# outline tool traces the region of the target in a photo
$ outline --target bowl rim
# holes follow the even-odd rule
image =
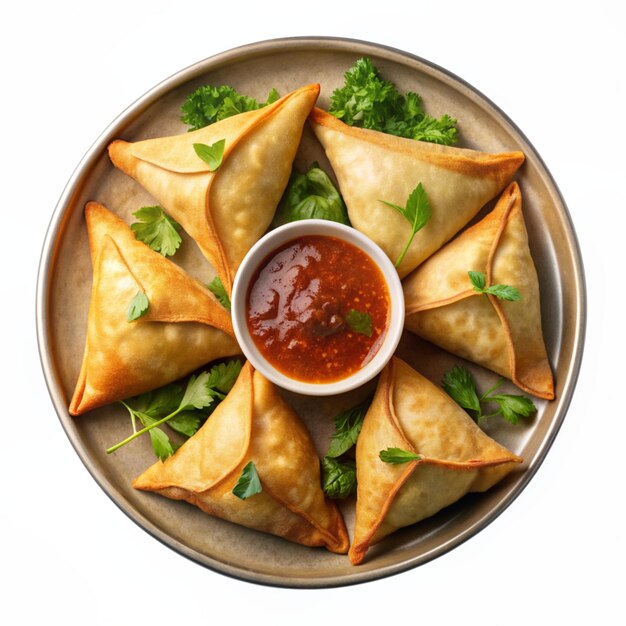
[[[479,90],[454,73],[420,56],[391,46],[353,38],[326,36],[302,36],[268,39],[235,47],[208,57],[176,72],[153,87],[122,111],[104,130],[87,151],[71,175],[56,205],[45,235],[37,276],[35,318],[38,349],[46,385],[61,425],[80,459],[96,482],[119,509],[140,527],[162,543],[193,561],[212,570],[243,581],[272,586],[294,588],[329,588],[364,583],[404,572],[437,558],[462,544],[495,520],[522,492],[537,472],[561,427],[579,377],[585,342],[587,311],[587,292],[582,255],[569,210],[558,186],[539,153],[520,128],[493,102]],[[68,412],[51,347],[51,335],[48,315],[50,307],[50,286],[56,262],[60,236],[68,219],[68,208],[74,196],[80,192],[84,173],[92,170],[105,147],[123,131],[125,127],[171,90],[208,72],[232,63],[281,50],[315,52],[321,47],[335,51],[375,56],[410,67],[419,67],[464,90],[472,97],[488,107],[515,133],[537,161],[543,175],[558,201],[572,264],[575,308],[567,313],[572,321],[572,356],[567,375],[562,381],[563,392],[556,401],[555,416],[550,428],[519,482],[488,512],[451,539],[423,554],[385,565],[373,570],[358,569],[348,575],[328,575],[306,578],[296,578],[251,571],[198,552],[163,531],[134,508],[99,469],[85,448]]]
[[[378,374],[392,357],[399,343],[403,331],[405,314],[403,289],[397,271],[383,250],[364,234],[349,226],[337,222],[321,219],[308,219],[292,222],[279,226],[267,233],[250,248],[237,270],[231,296],[231,315],[236,338],[244,354],[254,368],[269,380],[280,387],[299,394],[311,396],[323,396],[336,395],[350,391],[365,384]],[[251,280],[262,262],[281,246],[306,235],[319,235],[338,238],[362,250],[381,271],[389,294],[390,307],[386,332],[376,353],[366,365],[346,378],[326,383],[311,383],[292,378],[281,372],[261,354],[250,334],[246,321],[246,301]]]

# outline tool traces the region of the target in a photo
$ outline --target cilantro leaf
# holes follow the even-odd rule
[[[326,173],[321,169],[317,163],[313,163],[306,174],[292,173],[289,183],[277,210],[274,220],[274,226],[305,219],[324,219],[350,225],[346,207],[341,196]]]
[[[486,287],[486,276],[483,272],[471,271],[467,271],[474,290],[479,293],[492,295],[500,299],[508,301],[518,301],[522,299],[520,292],[514,287],[501,284],[496,284]]]
[[[326,456],[322,461],[322,487],[325,494],[332,499],[343,499],[351,495],[356,489],[357,484],[356,475],[356,464],[354,460],[348,460],[342,461]]]
[[[395,447],[391,447],[379,452],[379,457],[383,462],[391,464],[403,464],[408,462],[421,460],[421,456],[410,451]]]
[[[180,410],[188,410],[193,408],[198,409],[207,407],[213,402],[215,395],[214,391],[208,386],[209,372],[205,371],[200,374],[196,377],[192,375],[188,383],[184,394],[180,404]]]
[[[365,415],[372,401],[372,394],[361,403],[357,405],[339,413],[334,419],[335,431],[331,438],[331,443],[326,457],[337,458],[346,452],[355,445],[362,426]]]
[[[188,96],[181,108],[182,112],[181,120],[192,127],[190,130],[197,130],[215,122],[236,114],[261,108],[275,101],[280,97],[276,89],[272,88],[265,103],[258,103],[255,99],[240,94],[229,86],[223,85],[218,87],[208,86],[202,86]]]
[[[347,314],[345,319],[348,326],[351,330],[357,333],[362,334],[368,337],[371,337],[373,332],[373,326],[372,319],[370,314],[353,309],[351,309]]]
[[[410,194],[405,207],[401,207],[395,204],[382,200],[383,203],[395,209],[408,220],[411,225],[412,231],[408,241],[396,262],[394,267],[399,267],[407,252],[417,232],[423,228],[428,222],[431,216],[431,211],[428,197],[421,182],[419,182],[417,186]]]
[[[126,320],[130,322],[138,319],[147,313],[149,306],[149,301],[146,295],[143,291],[138,291],[131,302],[127,310],[126,316]]]
[[[177,432],[188,437],[193,436],[197,431],[203,422],[206,415],[206,411],[204,412],[197,410],[191,410],[189,411],[182,411],[167,421],[168,426]]]
[[[156,390],[144,393],[129,400],[135,410],[151,417],[157,419],[169,414],[178,408],[183,394],[182,388],[178,385],[173,384],[169,384]]]
[[[188,379],[184,392],[179,385],[171,384],[120,403],[127,409],[133,422],[133,434],[122,441],[107,449],[107,453],[111,453],[148,431],[150,433],[166,422],[171,428],[186,437],[191,437],[202,425],[218,404],[231,389],[243,365],[239,360],[217,364],[210,369]],[[155,452],[161,459],[168,449],[166,443],[167,435],[151,435]],[[140,420],[145,428],[135,432],[134,424],[136,419]],[[170,455],[176,448],[172,445]]]
[[[243,500],[259,493],[262,491],[262,487],[254,462],[250,461],[244,468],[241,475],[232,491],[234,495]]]
[[[229,311],[231,310],[231,304],[230,299],[221,280],[219,276],[215,276],[211,282],[207,286],[209,290],[213,293],[221,304],[225,308]]]
[[[180,227],[177,222],[167,215],[160,206],[145,206],[132,214],[140,221],[131,224],[130,228],[135,234],[136,238],[164,256],[173,256],[181,244],[182,240],[179,234]]]
[[[162,461],[175,453],[175,449],[166,433],[162,429],[154,427],[149,431],[151,442],[155,455]]]
[[[500,284],[495,284],[485,289],[485,293],[493,295],[498,298],[502,300],[509,301],[518,301],[522,299],[520,292],[514,287],[506,285]]]
[[[512,424],[519,424],[519,416],[528,417],[537,410],[531,399],[521,395],[505,394],[494,394],[493,392],[501,386],[505,379],[501,377],[497,383],[481,395],[478,395],[476,383],[470,372],[465,368],[456,366],[444,375],[442,386],[447,393],[463,408],[476,414],[471,416],[478,422],[489,417],[500,415]],[[483,412],[482,404],[495,403],[499,409],[487,414]]]
[[[358,60],[344,75],[345,85],[332,93],[329,112],[350,125],[376,130],[402,137],[448,145],[453,145],[457,140],[456,120],[445,114],[438,119],[427,114],[424,110],[421,97],[412,91],[404,95],[400,94],[392,82],[385,80],[369,58],[365,57]]]
[[[487,396],[488,400],[497,404],[504,419],[515,425],[519,423],[519,416],[527,417],[537,411],[533,401],[524,396],[505,394]]]
[[[224,153],[225,145],[225,139],[221,139],[210,145],[199,143],[194,143],[193,147],[198,157],[209,165],[209,171],[212,172],[216,171],[221,165]]]
[[[261,104],[260,107],[261,108],[264,106],[268,105],[276,101],[280,98],[280,94],[279,93],[275,88],[271,88],[265,103]]]
[[[480,414],[481,410],[475,382],[470,372],[465,368],[456,365],[453,369],[445,373],[442,384],[443,388],[452,398],[458,404],[463,408],[471,410]]]
[[[241,361],[236,360],[225,363],[221,363],[213,367],[209,373],[207,381],[207,386],[223,394],[227,394],[231,389],[238,377],[243,365]]]
[[[483,293],[486,285],[486,275],[482,272],[469,270],[468,274],[474,290],[480,293]]]
[[[174,446],[167,435],[161,428],[154,427],[148,432],[150,433],[151,445],[156,456],[162,461],[173,454],[175,450]],[[136,415],[144,427],[151,426],[157,421],[146,414],[137,411]]]

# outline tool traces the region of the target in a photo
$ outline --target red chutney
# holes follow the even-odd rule
[[[344,379],[360,369],[374,357],[384,339],[390,314],[390,297],[382,272],[365,252],[353,245],[335,237],[312,235],[298,238],[281,246],[261,263],[250,283],[246,301],[246,318],[249,331],[258,349],[271,364],[285,375],[303,382],[326,383]],[[371,337],[354,330],[354,317],[361,317],[366,313],[371,319]]]

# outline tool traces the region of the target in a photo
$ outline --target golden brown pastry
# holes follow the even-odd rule
[[[399,528],[413,524],[436,513],[468,493],[486,491],[510,472],[521,459],[488,437],[450,397],[398,358],[393,358],[382,372],[372,404],[366,415],[357,443],[356,456],[358,486],[354,539],[348,556],[353,564],[361,564],[369,547]],[[392,464],[381,461],[379,453],[389,448],[398,448],[417,454],[421,458],[402,464]]]
[[[102,405],[154,389],[179,378],[211,360],[240,353],[229,315],[208,290],[189,276],[179,267],[136,239],[129,226],[100,204],[89,202],[85,210],[93,269],[93,283],[84,356],[79,378],[69,409],[72,415],[77,415]],[[146,314],[133,321],[127,321],[127,309],[139,291],[148,297],[149,306]]]
[[[375,131],[349,126],[322,110],[315,108],[309,118],[316,135],[322,144],[337,177],[352,225],[380,245],[395,264],[411,234],[411,226],[406,218],[393,208],[383,204],[382,200],[404,207],[411,192],[421,182],[429,198],[432,215],[425,227],[418,232],[398,269],[400,277],[404,277],[438,249],[473,218],[483,205],[499,193],[524,161],[522,152],[491,154],[402,138]]]
[[[319,93],[319,85],[315,84],[298,89],[260,110],[235,115],[196,131],[175,136],[152,139],[131,143],[119,140],[109,145],[109,154],[114,165],[136,180],[152,194],[197,243],[205,256],[215,268],[226,289],[230,294],[235,273],[247,251],[269,227],[292,170],[292,163],[301,138],[303,125]],[[193,143],[211,145],[225,138],[225,150],[221,166],[213,172],[194,150]]]
[[[405,326],[410,330],[449,351],[509,378],[524,391],[545,399],[554,399],[553,378],[543,339],[538,278],[528,245],[528,239],[522,213],[522,199],[519,185],[511,182],[490,214],[431,257],[403,282],[405,297],[406,315]],[[506,301],[474,291],[468,275],[469,270],[483,272],[486,276],[488,285],[503,284],[515,287],[521,294],[521,301]]]
[[[312,441],[303,423],[278,394],[273,385],[246,363],[231,391],[197,433],[164,462],[158,461],[135,480],[132,485],[138,489],[157,492],[169,498],[190,502],[209,514],[258,530],[274,534],[307,546],[324,546],[332,552],[347,553],[349,541],[343,520],[335,504],[325,498],[320,486],[320,463]],[[244,468],[251,461],[255,464],[263,491],[242,500],[232,493]]]

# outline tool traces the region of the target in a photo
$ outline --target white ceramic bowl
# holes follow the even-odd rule
[[[404,321],[404,297],[399,277],[395,268],[381,248],[367,237],[355,229],[332,221],[312,219],[289,223],[269,232],[251,248],[241,263],[235,278],[231,300],[232,321],[237,339],[244,354],[254,367],[269,380],[281,387],[301,394],[322,396],[342,393],[358,387],[370,380],[380,372],[394,353],[402,333]],[[261,354],[250,335],[246,321],[246,300],[250,282],[261,262],[282,245],[305,235],[316,235],[336,237],[354,245],[364,251],[380,269],[386,282],[390,298],[390,318],[386,334],[378,351],[364,367],[344,379],[327,383],[306,383],[287,376],[278,370]]]

